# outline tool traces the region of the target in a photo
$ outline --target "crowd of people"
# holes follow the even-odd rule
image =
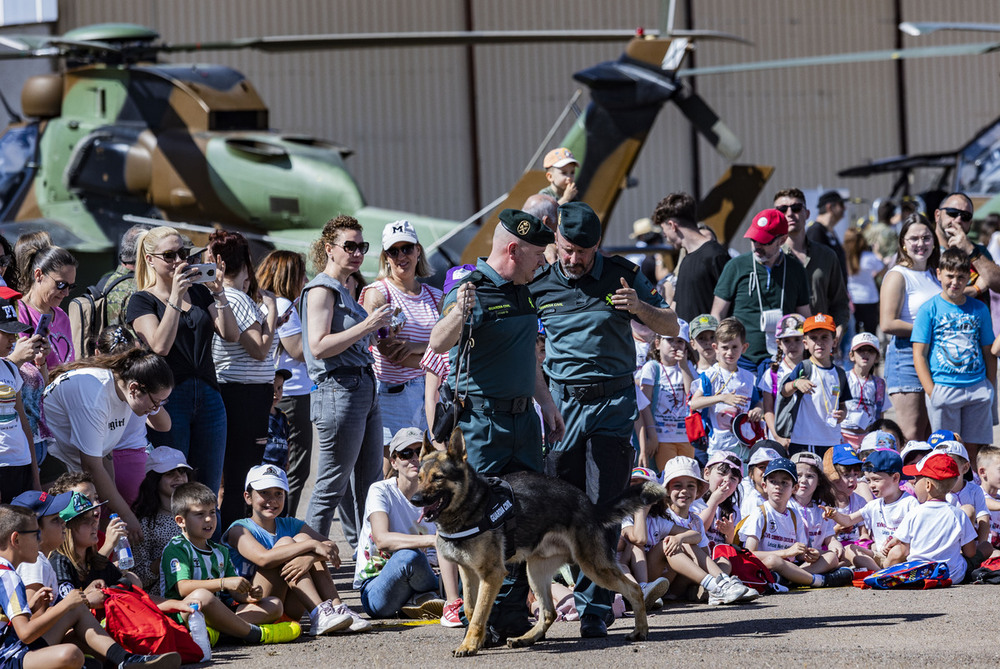
[[[359,271],[371,244],[350,215],[331,218],[312,249],[313,279],[301,254],[276,250],[256,262],[243,235],[219,229],[200,250],[173,227],[134,226],[121,238],[120,265],[104,279],[110,324],[85,346],[63,308],[77,277],[74,256],[38,233],[0,242],[0,350],[0,571],[1,605],[15,634],[2,637],[3,657],[25,657],[44,638],[54,666],[79,666],[77,653],[56,643],[73,627],[85,646],[116,664],[174,665],[174,657],[130,655],[95,630],[90,609],[101,609],[104,587],[122,580],[147,590],[165,614],[185,621],[196,603],[213,633],[253,644],[296,639],[304,615],[311,635],[366,631],[369,618],[411,616],[459,628],[464,623],[457,568],[434,551],[436,529],[410,501],[417,489],[420,449],[455,427],[464,433],[469,464],[486,476],[530,469],[569,481],[598,505],[609,503],[631,483],[659,480],[669,496],[615,527],[621,568],[640,584],[650,609],[671,598],[695,598],[714,604],[750,603],[760,594],[755,584],[741,581],[732,546],[743,546],[778,576],[779,587],[845,585],[856,575],[913,559],[944,561],[956,583],[1000,546],[1000,451],[992,446],[997,352],[988,296],[1000,288],[1000,271],[986,248],[969,240],[973,202],[956,192],[933,211],[836,236],[845,203],[835,191],[823,195],[812,225],[802,190],[787,188],[749,222],[751,252],[733,257],[698,220],[694,197],[676,192],[659,202],[641,234],[657,234],[683,252],[674,271],[601,253],[602,221],[577,195],[573,152],[559,147],[544,158],[550,186],[517,209],[501,211],[488,257],[448,271],[443,291],[421,281],[430,275],[425,249],[407,220],[386,225],[378,246],[378,276],[369,284]],[[575,569],[566,569],[554,584],[562,616],[579,620],[582,637],[603,637],[622,605]],[[488,644],[521,634],[529,627],[529,592],[524,567],[511,567],[490,618]],[[345,605],[329,572],[341,559],[329,535],[335,517],[354,552],[355,580],[365,617]],[[123,540],[134,549],[135,566],[118,564]],[[316,481],[307,503],[301,493],[310,475]]]

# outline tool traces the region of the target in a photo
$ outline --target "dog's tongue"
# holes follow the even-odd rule
[[[422,522],[423,522],[424,516],[425,515],[426,507],[421,507],[420,513],[418,519],[418,524]]]

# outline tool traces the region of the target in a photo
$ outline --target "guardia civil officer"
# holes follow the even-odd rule
[[[563,439],[554,445],[546,460],[546,473],[577,485],[598,506],[612,499],[627,486],[635,454],[629,441],[637,411],[634,381],[635,351],[629,322],[636,319],[661,335],[674,336],[678,333],[677,317],[634,263],[617,256],[602,256],[597,250],[601,237],[601,224],[595,212],[584,202],[570,202],[559,207],[556,243],[558,262],[547,266],[528,287],[546,331],[546,357],[544,365],[550,379],[551,395],[567,427]],[[580,572],[575,589],[576,606],[581,615],[581,636],[598,637],[607,635],[606,623],[611,617],[612,593],[595,585]]]
[[[560,439],[564,426],[541,375],[534,349],[538,329],[536,313],[526,285],[544,261],[544,248],[554,240],[554,234],[533,215],[509,208],[500,213],[489,258],[479,258],[474,270],[444,297],[442,316],[431,332],[429,345],[436,353],[450,352],[451,369],[447,387],[458,388],[467,397],[457,425],[464,435],[470,465],[478,472],[489,475],[542,470],[542,430],[531,401],[534,396],[541,408],[549,439]],[[515,578],[506,578],[490,618],[492,643],[524,633],[529,627],[526,602],[528,587],[522,564]],[[471,344],[467,366],[458,364],[463,342],[462,327],[466,314],[471,316]]]

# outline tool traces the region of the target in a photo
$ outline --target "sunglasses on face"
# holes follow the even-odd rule
[[[340,246],[343,250],[349,254],[353,254],[359,251],[362,255],[367,254],[370,247],[369,242],[363,242],[359,243],[351,241],[346,241],[342,244],[335,244],[335,246]]]
[[[960,218],[964,222],[968,222],[972,220],[973,216],[972,212],[954,208],[944,208],[942,209],[950,218]]]
[[[76,285],[75,283],[71,283],[64,281],[56,279],[50,276],[54,283],[58,291],[69,290],[75,289]]]
[[[408,256],[414,253],[415,245],[411,243],[398,247],[392,247],[385,250],[387,255],[392,258],[396,258],[400,254]]]
[[[804,209],[804,205],[800,203],[796,203],[789,205],[783,205],[775,206],[775,210],[776,209],[783,214],[787,213],[790,209],[792,213],[800,213]]]
[[[413,458],[419,452],[415,449],[411,448],[407,448],[400,451],[397,451],[396,454],[399,459],[405,460],[409,460]]]
[[[178,259],[182,261],[186,260],[189,256],[189,249],[185,248],[181,248],[176,251],[172,250],[159,253],[152,253],[148,255],[160,257],[167,262],[173,262]]]

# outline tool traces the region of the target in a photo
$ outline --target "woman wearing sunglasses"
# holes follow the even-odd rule
[[[301,300],[303,351],[309,375],[316,385],[311,394],[311,415],[317,432],[319,451],[316,479],[305,522],[324,536],[328,534],[334,514],[353,478],[353,504],[342,506],[340,515],[345,537],[352,546],[357,546],[358,532],[369,487],[379,478],[382,463],[383,429],[369,345],[378,329],[389,326],[392,309],[387,303],[370,314],[351,296],[345,286],[351,274],[359,269],[370,245],[363,240],[362,227],[354,217],[342,215],[328,221],[314,247],[314,255],[325,263],[321,272],[305,286]]]
[[[406,220],[386,224],[382,234],[382,251],[379,258],[379,272],[377,280],[365,288],[361,295],[361,303],[370,314],[383,305],[390,305],[398,321],[406,319],[401,326],[376,333],[376,347],[373,352],[375,373],[383,424],[391,435],[405,427],[416,426],[425,430],[424,393],[425,372],[420,366],[420,361],[427,347],[431,330],[439,317],[442,294],[440,290],[420,283],[417,277],[427,277],[431,273],[413,226]],[[388,474],[388,452],[383,470]]]
[[[26,271],[22,277],[22,282],[25,286],[24,297],[20,300],[18,319],[29,326],[34,331],[43,315],[51,320],[48,326],[49,351],[44,360],[46,369],[40,370],[45,374],[56,366],[75,360],[76,355],[72,345],[72,335],[70,321],[65,311],[59,306],[75,286],[77,262],[70,252],[60,247],[47,245],[27,248],[24,257]]]
[[[175,389],[166,408],[171,420],[170,445],[184,454],[189,464],[199,471],[199,480],[217,492],[220,486],[226,441],[226,412],[219,389],[212,352],[212,338],[216,333],[228,341],[237,341],[239,330],[223,288],[224,262],[214,259],[218,266],[214,281],[195,284],[193,280],[199,273],[188,264],[188,251],[179,233],[173,228],[162,226],[145,232],[138,238],[136,260],[136,292],[130,297],[126,310],[126,321],[151,350],[165,357],[174,377]]]

